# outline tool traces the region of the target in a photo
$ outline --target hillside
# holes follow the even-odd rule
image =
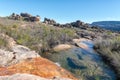
[[[110,30],[116,31],[120,31],[120,21],[97,21],[99,22],[94,22],[90,25],[97,26],[98,26],[105,29]]]
[[[0,17],[0,71],[0,78],[6,79],[7,78],[11,78],[12,76],[13,80],[17,75],[24,76],[26,75],[29,80],[31,75],[36,78],[44,80],[50,80],[48,79],[55,80],[99,80],[103,79],[108,80],[116,80],[116,78],[120,79],[120,68],[119,70],[120,52],[119,50],[120,46],[120,35],[119,33],[106,30],[102,29],[98,27],[92,26],[86,23],[79,20],[72,22],[64,24],[60,24],[55,21],[56,20],[45,18],[43,22],[42,22],[36,17],[29,14],[25,15],[26,14],[27,13],[23,13],[21,14],[25,16],[22,16],[18,14],[13,14],[7,17]],[[94,48],[98,53],[91,53],[88,47],[88,43],[84,43],[84,41],[92,42],[94,44]],[[117,77],[113,78],[115,74]],[[103,58],[104,62],[100,59]],[[109,63],[104,63],[106,62],[111,62]],[[18,79],[20,78],[22,77],[18,77]]]

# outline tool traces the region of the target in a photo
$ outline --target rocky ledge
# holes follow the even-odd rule
[[[58,66],[54,63],[50,61],[47,59],[41,57],[34,51],[32,51],[28,48],[24,46],[20,45],[14,45],[13,47],[12,45],[11,51],[1,50],[0,51],[0,80],[37,80],[35,79],[40,80],[77,80],[71,73],[62,68]]]
[[[58,77],[54,77],[53,79],[48,79],[44,78],[34,75],[23,73],[25,74],[16,73],[18,74],[16,74],[9,76],[2,76],[1,75],[0,80],[73,80],[71,79]]]
[[[13,65],[6,67],[1,67],[0,70],[0,76],[12,75],[18,73],[24,73],[36,75],[47,79],[52,79],[56,77],[68,78],[70,79],[77,80],[76,78],[71,75],[72,74],[68,72],[62,68],[58,66],[54,63],[44,58],[40,57],[36,58],[29,59],[29,58],[23,61],[21,61],[21,62],[14,65]]]

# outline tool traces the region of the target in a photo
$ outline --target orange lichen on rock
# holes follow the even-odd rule
[[[71,75],[72,74],[68,72],[62,68],[58,66],[52,62],[44,58],[38,57],[39,58],[30,59],[26,60],[14,65],[6,67],[7,68],[0,68],[0,76],[9,75],[11,75],[17,73],[24,73],[33,74],[41,77],[48,78],[52,78],[57,76],[61,77],[68,78],[75,80],[77,80],[76,78]]]

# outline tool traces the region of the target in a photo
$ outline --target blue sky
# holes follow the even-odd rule
[[[98,21],[113,20],[120,21],[120,0],[1,0],[0,3],[0,16],[7,16],[14,12],[16,13],[27,12],[32,14],[33,15],[37,15],[37,14],[41,16],[42,20],[46,17],[49,18],[54,19],[58,22],[63,23],[70,22],[78,20],[81,20],[85,22],[90,23],[94,21]]]

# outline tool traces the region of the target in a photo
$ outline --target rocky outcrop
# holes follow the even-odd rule
[[[9,18],[11,19],[18,20],[22,19],[21,18],[21,16],[17,14],[13,13],[12,14]]]
[[[89,26],[89,24],[83,22],[79,20],[78,20],[75,22],[68,23],[64,24],[60,24],[56,22],[56,21],[52,19],[44,18],[44,19],[43,23],[48,24],[59,27],[63,27],[72,28],[74,27],[84,29],[86,30]]]
[[[44,58],[40,57],[37,58],[32,58],[34,59],[30,58],[25,60],[20,62],[20,63],[6,67],[4,67],[0,68],[0,76],[11,75],[18,73],[24,73],[36,75],[42,77],[49,79],[51,78],[52,79],[56,77],[68,78],[74,80],[78,80],[74,77],[68,72],[62,68],[58,66],[54,63]]]
[[[0,66],[3,67],[15,64],[21,61],[29,58],[33,58],[40,57],[35,51],[31,51],[31,50],[24,46],[18,45],[12,47],[12,51],[11,52],[9,51],[1,50],[0,48]]]
[[[33,16],[31,18],[30,16],[30,21],[35,22],[33,21],[38,21],[36,22],[40,21],[40,17],[36,16],[38,17]]]
[[[20,16],[25,17],[31,17],[33,15],[26,13],[21,13]]]
[[[80,20],[75,21],[77,22],[72,22],[71,25],[76,27],[80,27],[84,25],[85,23],[80,21]]]
[[[57,24],[55,20],[46,18],[45,17],[43,23],[52,25],[56,25]]]
[[[3,34],[1,32],[0,37],[2,38],[6,41],[7,45],[6,47],[8,48],[4,48],[7,50],[1,49],[0,50],[0,67],[3,67],[15,64],[25,59],[32,58],[41,57],[37,54],[39,53],[37,53],[34,51],[33,51],[26,47],[21,45],[17,45],[14,39],[13,38],[8,36],[9,35]]]
[[[39,15],[35,16],[30,15],[32,14],[24,13],[19,14],[21,15],[13,13],[11,16],[9,16],[10,19],[19,20],[23,20],[32,22],[36,22],[40,21],[40,17],[38,16]]]
[[[17,79],[22,80],[37,80],[35,79],[42,80],[78,80],[73,76],[72,75],[72,74],[62,68],[54,63],[44,58],[40,57],[40,55],[34,51],[33,51],[26,47],[21,45],[17,45],[13,38],[10,38],[9,36],[2,34],[0,36],[8,40],[10,51],[6,50],[0,49],[0,80],[19,80]],[[21,74],[18,74],[19,73]]]
[[[75,22],[70,23],[72,26],[78,28],[86,30],[89,26],[90,28],[89,24],[83,22],[79,20],[78,20]]]
[[[49,80],[38,76],[37,76],[29,74],[24,74],[26,73],[22,74],[18,73],[16,74],[14,74],[10,76],[0,76],[0,80]]]

